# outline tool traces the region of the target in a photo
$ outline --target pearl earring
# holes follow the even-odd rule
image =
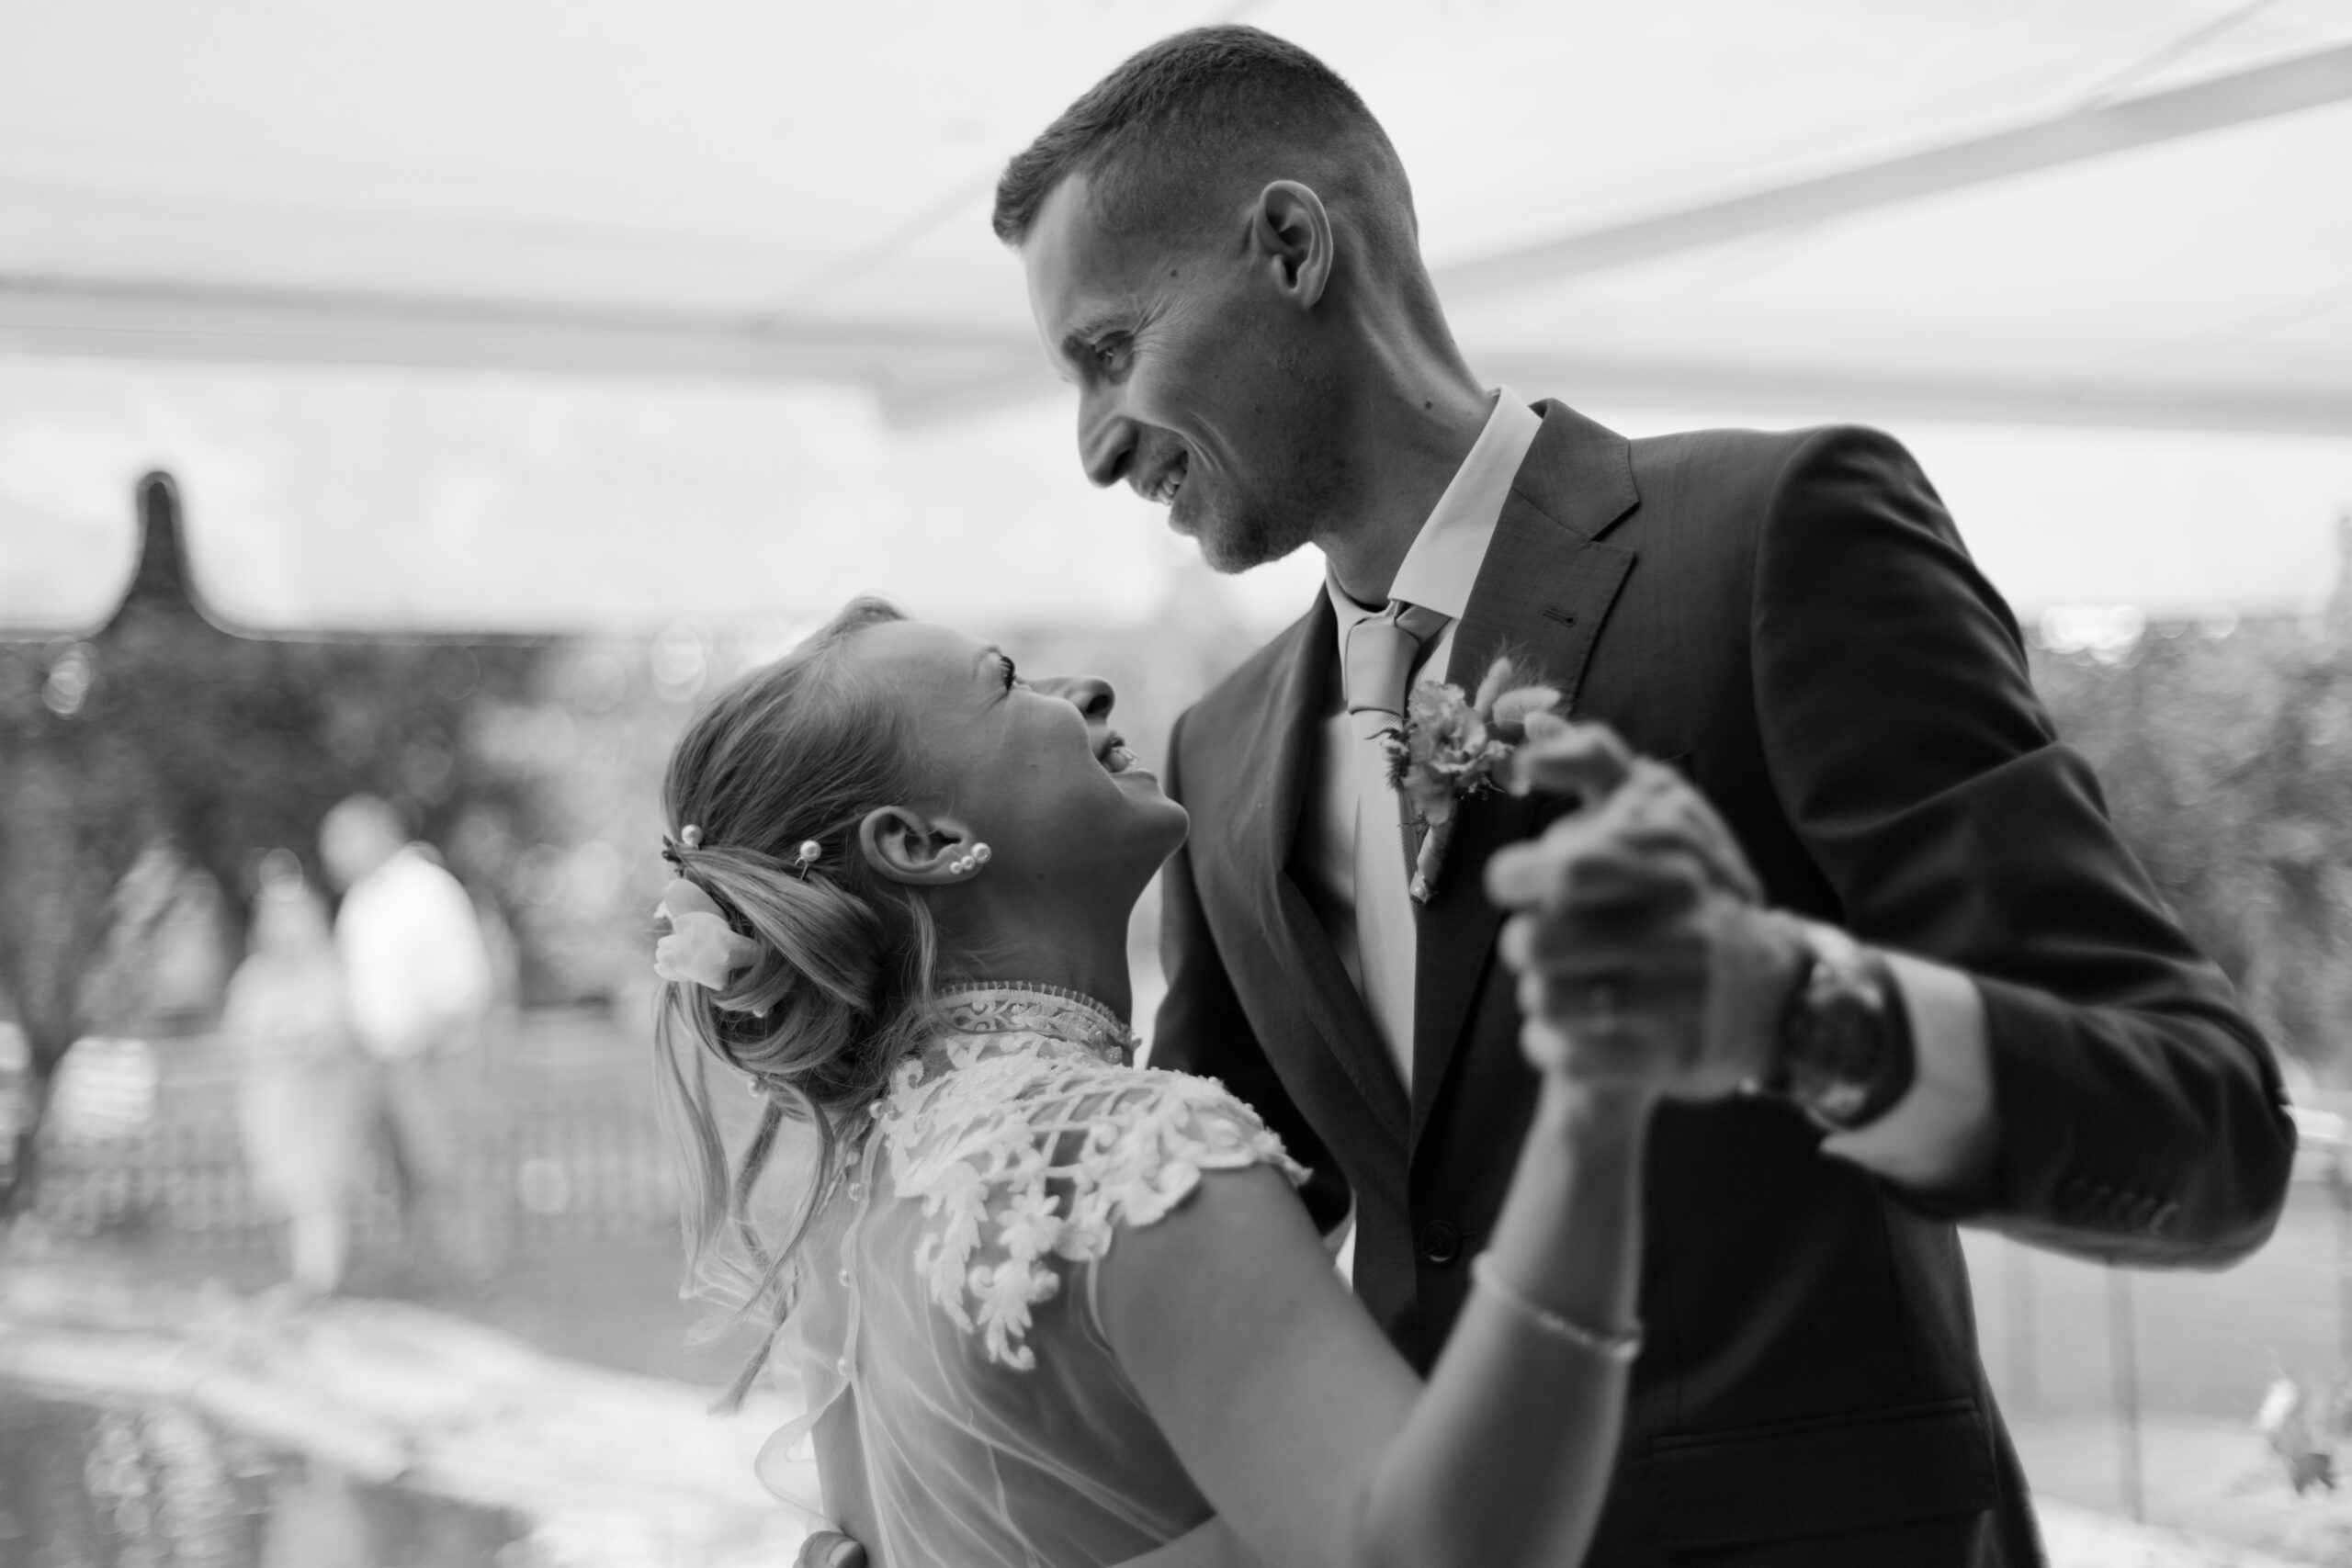
[[[969,852],[952,861],[949,867],[951,874],[961,876],[970,874],[992,858],[992,850],[985,842],[975,845]]]

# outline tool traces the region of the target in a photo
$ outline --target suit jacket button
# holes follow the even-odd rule
[[[1433,1265],[1445,1266],[1456,1260],[1462,1253],[1463,1239],[1458,1230],[1448,1222],[1439,1221],[1425,1226],[1420,1235],[1421,1252],[1426,1261]]]

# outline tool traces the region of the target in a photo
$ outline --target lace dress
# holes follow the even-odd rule
[[[822,1518],[822,1506],[807,1493],[807,1436],[836,1400],[851,1399],[880,1568],[1061,1568],[1147,1562],[1158,1568],[1248,1562],[1189,1478],[1120,1367],[1099,1318],[1095,1275],[1122,1226],[1150,1225],[1181,1205],[1207,1171],[1272,1164],[1297,1183],[1306,1176],[1252,1112],[1213,1081],[1127,1065],[1132,1036],[1098,1005],[1021,987],[961,991],[943,1000],[951,1031],[899,1069],[825,1201],[797,1262],[797,1301],[775,1347],[777,1377],[804,1399],[806,1415],[777,1433],[761,1455],[761,1475],[779,1496]]]

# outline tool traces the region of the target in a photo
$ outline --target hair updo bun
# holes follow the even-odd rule
[[[730,927],[757,944],[757,958],[718,990],[673,980],[662,985],[655,1032],[665,1091],[660,1102],[683,1161],[682,1205],[691,1291],[721,1303],[724,1325],[757,1312],[772,1328],[788,1307],[787,1269],[840,1155],[836,1128],[880,1097],[893,1067],[928,1034],[939,943],[928,908],[912,889],[875,874],[856,851],[860,823],[871,810],[915,798],[921,784],[903,720],[885,693],[860,680],[842,654],[860,630],[905,618],[884,601],[859,598],[789,653],[732,684],[693,720],[673,750],[663,790],[673,865],[715,901]],[[752,1218],[752,1194],[786,1121],[806,1122],[815,1132],[819,1157],[790,1237],[781,1248],[763,1244]],[[712,1063],[748,1076],[765,1099],[759,1123],[739,1162],[730,1162],[712,1101]],[[764,1348],[738,1379],[726,1403],[738,1403],[765,1361]]]

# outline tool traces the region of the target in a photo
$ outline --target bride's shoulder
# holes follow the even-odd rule
[[[875,1115],[897,1199],[920,1202],[927,1219],[915,1260],[935,1301],[961,1327],[984,1333],[989,1358],[1020,1368],[1035,1364],[1025,1338],[1031,1308],[1059,1290],[1055,1262],[1093,1262],[1108,1253],[1119,1226],[1152,1224],[1183,1203],[1207,1171],[1268,1164],[1298,1183],[1307,1176],[1253,1111],[1213,1079],[1107,1062],[1084,1053],[1015,1036],[956,1043],[901,1068]]]

